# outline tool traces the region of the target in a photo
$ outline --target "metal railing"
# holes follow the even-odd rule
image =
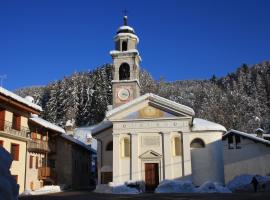
[[[48,141],[37,140],[33,140],[29,142],[28,145],[28,149],[29,151],[40,152],[49,152],[50,150],[48,143]]]
[[[28,127],[21,126],[20,125],[19,130],[15,129],[12,122],[0,120],[0,131],[2,131],[7,134],[14,135],[12,136],[17,136],[26,138],[30,138],[30,134],[29,136],[30,131]]]

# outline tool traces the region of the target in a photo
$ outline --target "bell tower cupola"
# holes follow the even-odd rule
[[[114,108],[118,106],[128,102],[140,96],[139,72],[141,59],[139,53],[137,49],[137,44],[139,43],[139,39],[136,35],[134,29],[128,25],[128,17],[124,15],[124,22],[123,26],[120,26],[114,38],[115,46],[115,50],[109,51],[112,57],[113,63],[113,79],[112,83],[113,89],[113,106]]]

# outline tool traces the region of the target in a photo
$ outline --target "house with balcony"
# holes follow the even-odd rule
[[[67,134],[64,129],[39,117],[36,115],[32,115],[29,119],[29,127],[31,134],[31,139],[28,144],[27,165],[26,189],[35,190],[44,185],[49,185],[54,184],[63,186],[67,188],[77,189],[81,189],[90,187],[92,177],[91,164],[92,156],[95,152],[91,147]]]
[[[55,168],[55,158],[51,158],[56,154],[56,138],[61,135],[65,133],[65,130],[41,118],[36,115],[32,115],[29,119],[30,140],[27,146],[27,151],[26,178],[26,189],[31,190],[35,190],[45,185],[49,185],[57,183]]]
[[[27,144],[30,140],[30,132],[28,124],[28,121],[32,113],[33,114],[38,114],[42,111],[41,107],[33,103],[30,98],[23,98],[1,87],[0,88],[0,145],[8,151],[12,155],[13,160],[10,171],[16,180],[19,186],[19,194],[25,190],[26,175],[25,171],[26,169],[27,151]]]

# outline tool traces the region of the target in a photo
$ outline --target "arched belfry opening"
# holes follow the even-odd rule
[[[130,78],[130,67],[127,63],[123,63],[123,65],[122,63],[119,69],[119,80],[129,80]]]
[[[127,51],[127,47],[128,47],[127,41],[123,41],[122,44],[122,51]]]

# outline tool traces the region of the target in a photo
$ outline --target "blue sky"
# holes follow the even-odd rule
[[[147,69],[157,80],[162,76],[168,81],[194,79],[208,79],[214,74],[220,77],[232,72],[243,63],[253,64],[270,59],[270,1],[264,0],[147,0],[122,1],[118,0],[39,0],[0,0],[0,75],[6,74],[7,78],[4,82],[4,87],[12,90],[23,87],[35,85],[45,85],[52,81],[71,75],[74,71],[89,71],[102,64],[111,62],[109,51],[114,48],[113,38],[117,29],[122,23],[123,10],[128,9],[129,23],[135,30],[140,39],[139,50],[143,61],[141,66]]]

